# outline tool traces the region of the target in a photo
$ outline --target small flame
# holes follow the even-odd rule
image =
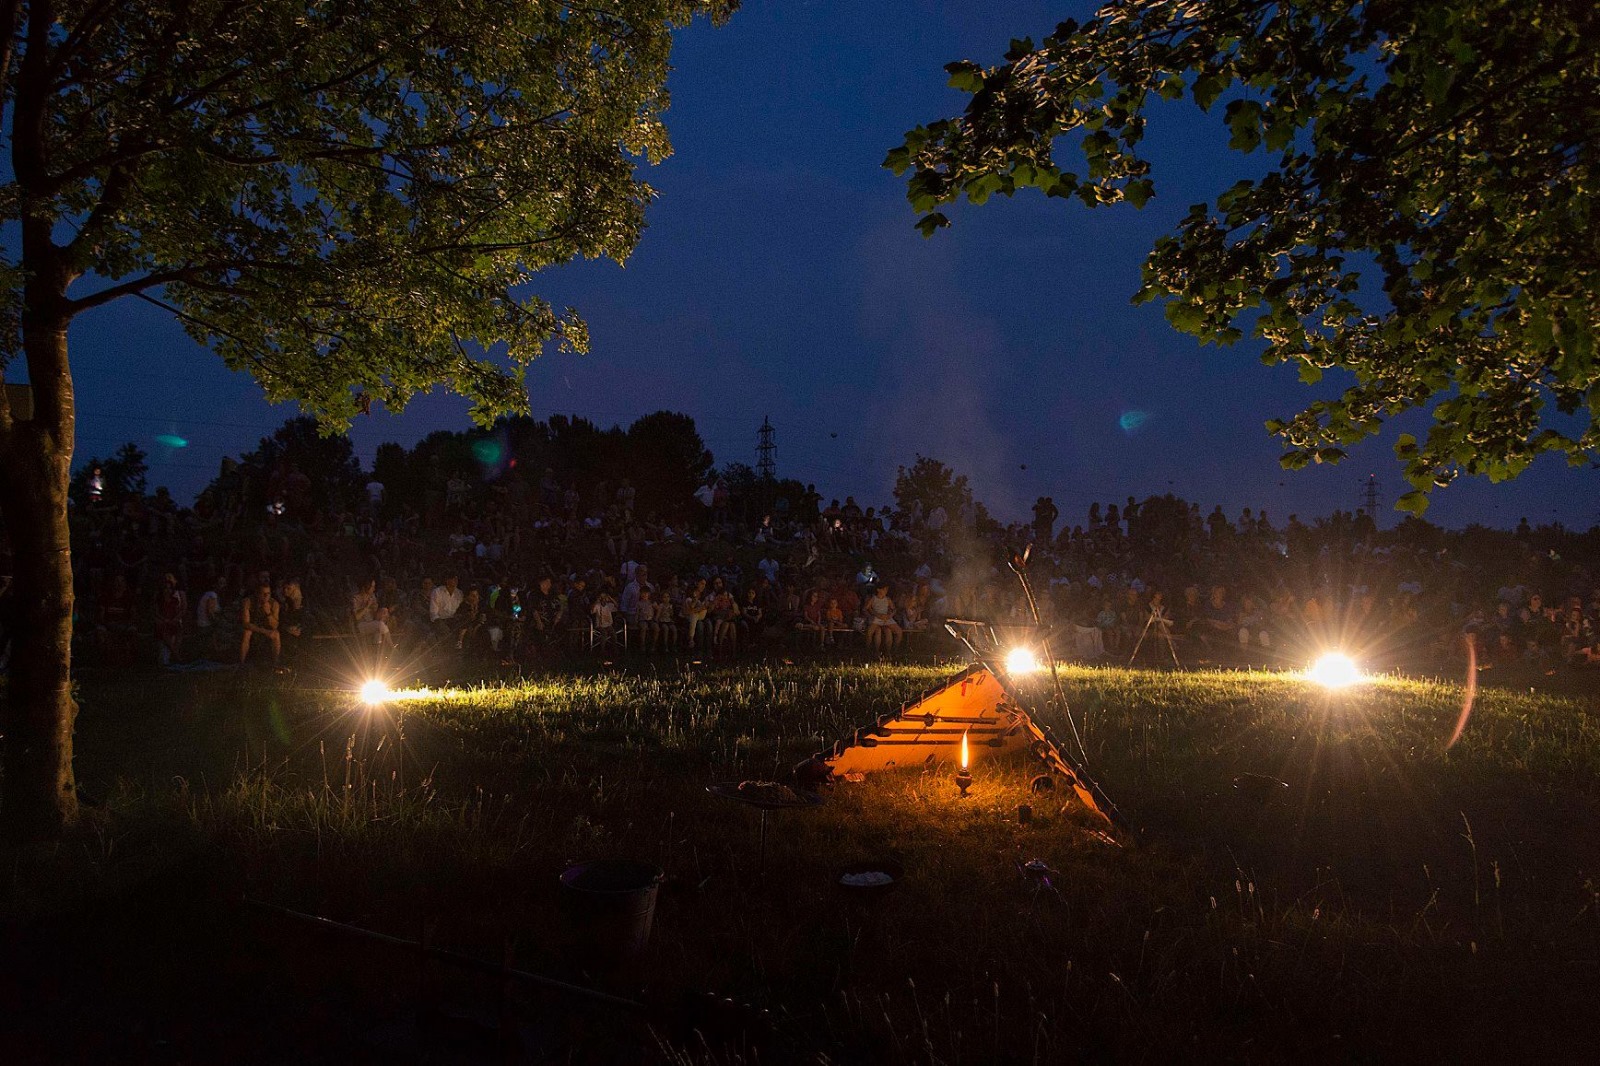
[[[967,733],[964,731],[961,742],[961,770],[967,770],[969,763],[968,742]]]

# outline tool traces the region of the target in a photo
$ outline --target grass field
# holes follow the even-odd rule
[[[1032,760],[980,764],[971,797],[958,799],[949,766],[895,772],[832,788],[822,808],[773,814],[766,878],[756,877],[756,814],[705,794],[709,782],[769,777],[953,672],[950,666],[786,664],[603,671],[492,687],[448,688],[370,712],[341,688],[302,687],[222,674],[83,686],[79,768],[86,792],[107,798],[80,838],[49,852],[8,856],[4,949],[40,965],[0,979],[0,995],[25,1006],[11,1038],[22,1059],[56,1049],[157,1061],[306,1061],[393,1060],[395,1047],[412,1047],[416,977],[395,959],[314,939],[236,902],[243,896],[457,949],[499,962],[513,936],[516,966],[670,1004],[705,991],[770,1011],[765,1021],[688,1029],[702,1017],[662,1009],[645,1019],[544,996],[517,1001],[534,1061],[1061,1062],[1085,1058],[1340,1062],[1369,1059],[1587,1061],[1600,1029],[1600,706],[1592,699],[1483,688],[1459,744],[1445,750],[1464,698],[1455,684],[1387,678],[1333,696],[1290,675],[1068,669],[1065,686],[1095,774],[1137,831],[1116,844],[1064,793],[1029,795]],[[649,951],[635,971],[608,979],[566,953],[556,874],[571,861],[606,856],[646,858],[668,870]],[[842,863],[885,857],[904,864],[904,884],[870,905],[845,898],[833,882]],[[424,997],[481,1005],[485,994],[433,974]],[[1242,772],[1287,782],[1273,797],[1233,787]],[[433,1036],[438,1062],[471,1058],[468,1045]],[[1059,872],[1047,886],[1017,868],[1037,857]]]

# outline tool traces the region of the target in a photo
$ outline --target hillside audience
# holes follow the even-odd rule
[[[1291,514],[1280,527],[1261,509],[1245,509],[1236,520],[1169,495],[1090,506],[1081,525],[1041,496],[1028,522],[1002,526],[966,499],[905,497],[897,507],[864,506],[853,496],[823,504],[814,487],[779,481],[764,489],[725,474],[685,485],[675,506],[650,479],[581,477],[552,464],[503,464],[488,472],[432,465],[422,489],[363,473],[343,499],[284,459],[264,470],[234,462],[192,508],[179,508],[168,493],[116,492],[101,473],[72,515],[81,662],[90,667],[258,660],[271,667],[300,665],[320,640],[351,640],[389,654],[402,647],[499,667],[524,668],[620,647],[638,656],[742,656],[784,645],[885,656],[935,651],[946,617],[1031,625],[1033,610],[1004,559],[1031,543],[1029,571],[1041,623],[1057,631],[1056,650],[1158,663],[1174,649],[1185,663],[1298,664],[1321,647],[1350,647],[1374,662],[1429,663],[1472,649],[1481,668],[1591,666],[1600,660],[1600,528],[1581,534],[1553,527],[1449,532],[1412,519],[1381,531],[1369,515],[1340,512],[1308,523]],[[7,662],[18,626],[10,554],[0,541],[0,664]],[[241,502],[264,488],[272,503],[247,514]]]

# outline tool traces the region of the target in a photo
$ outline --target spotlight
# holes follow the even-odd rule
[[[391,692],[386,683],[377,679],[371,679],[362,684],[359,690],[360,699],[370,706],[380,705],[390,698]]]
[[[1041,670],[1041,664],[1032,649],[1027,647],[1016,647],[1007,654],[1005,660],[1005,670],[1012,675],[1017,675],[1033,673]]]
[[[1319,657],[1306,673],[1307,678],[1329,689],[1342,689],[1363,681],[1363,674],[1352,659],[1348,655],[1338,652],[1328,652]]]

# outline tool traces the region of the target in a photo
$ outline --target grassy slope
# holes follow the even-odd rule
[[[769,878],[754,884],[755,816],[703,794],[709,781],[771,776],[947,673],[922,667],[784,665],[569,677],[505,688],[453,691],[368,714],[338,691],[244,689],[231,677],[186,678],[170,691],[91,687],[82,723],[85,780],[117,797],[84,863],[35,866],[13,883],[11,914],[82,914],[180,860],[197,864],[195,879],[404,935],[432,917],[441,940],[494,955],[505,932],[519,933],[521,964],[554,973],[564,968],[553,874],[568,860],[615,854],[651,858],[673,874],[644,972],[654,992],[709,989],[773,1006],[796,1048],[814,1042],[845,1059],[937,1062],[1056,1061],[1066,1053],[1245,1058],[1568,1056],[1598,1035],[1591,991],[1600,972],[1600,722],[1593,702],[1484,690],[1461,743],[1444,750],[1462,704],[1456,686],[1390,679],[1332,697],[1284,675],[1071,669],[1065,680],[1093,767],[1141,835],[1121,849],[1095,837],[1096,822],[1059,796],[1018,825],[1032,763],[980,764],[973,797],[958,801],[947,768],[880,775],[836,790],[821,810],[775,814]],[[843,862],[887,855],[906,864],[907,882],[872,912],[838,897],[830,873]],[[1241,771],[1280,777],[1291,787],[1265,804],[1232,788]],[[1062,872],[1051,889],[1021,878],[1015,862],[1039,856]]]

